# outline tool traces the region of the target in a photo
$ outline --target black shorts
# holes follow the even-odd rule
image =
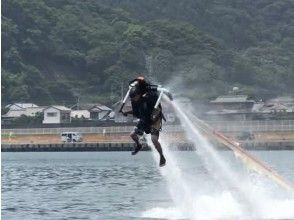
[[[151,124],[150,123],[146,123],[140,119],[134,130],[135,134],[139,135],[143,135],[145,131],[146,134],[152,133],[150,134],[153,135],[159,136],[159,132],[161,129],[161,118],[160,121],[160,126],[157,125],[159,125],[159,121],[156,122]]]

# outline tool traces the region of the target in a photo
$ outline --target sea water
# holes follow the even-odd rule
[[[219,183],[211,176],[211,173],[202,161],[201,157],[193,152],[181,152],[177,151],[169,152],[164,149],[167,154],[167,166],[159,169],[157,152],[140,152],[135,156],[131,156],[130,152],[44,152],[2,153],[2,219],[49,219],[188,219],[195,216],[199,219],[210,219],[209,216],[215,219],[228,219],[228,213],[238,216],[239,203],[232,193],[235,189],[225,190],[216,186],[221,184],[221,179]],[[255,151],[254,154],[263,159],[273,168],[294,183],[294,151]],[[292,200],[282,195],[275,200],[271,200],[264,211],[266,219],[271,217],[278,219],[294,217]],[[220,151],[221,157],[230,161],[234,161],[230,152]],[[170,175],[167,171],[172,172],[173,179],[168,179],[166,175]],[[191,211],[182,206],[194,207]],[[239,219],[247,219],[241,215]],[[235,166],[237,170],[243,167]]]

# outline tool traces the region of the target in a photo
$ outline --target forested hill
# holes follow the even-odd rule
[[[77,96],[83,101],[98,101],[109,104],[119,100],[121,88],[127,86],[122,82],[127,82],[139,73],[150,76],[160,82],[181,88],[181,92],[192,98],[205,100],[226,92],[233,86],[239,86],[243,91],[256,97],[265,97],[288,94],[294,94],[294,2],[290,0],[277,1],[273,0],[147,0],[7,0],[2,0],[2,103],[19,102],[34,102],[41,105],[58,103],[69,105],[75,103]]]

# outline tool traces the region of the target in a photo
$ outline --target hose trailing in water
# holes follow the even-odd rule
[[[245,165],[249,168],[263,174],[284,188],[294,193],[294,185],[279,174],[262,161],[257,158],[242,148],[239,142],[231,138],[229,138],[220,132],[211,128],[208,124],[201,120],[193,114],[189,114],[189,116],[194,125],[203,132],[209,136],[214,138],[228,148],[234,152],[235,157],[240,158]]]

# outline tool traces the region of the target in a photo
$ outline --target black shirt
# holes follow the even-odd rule
[[[158,98],[158,96],[157,92],[153,91],[147,91],[149,92],[145,93],[138,102],[134,102],[134,101],[131,102],[133,111],[133,115],[138,118],[142,120],[146,123],[151,123],[151,117],[153,110]]]

